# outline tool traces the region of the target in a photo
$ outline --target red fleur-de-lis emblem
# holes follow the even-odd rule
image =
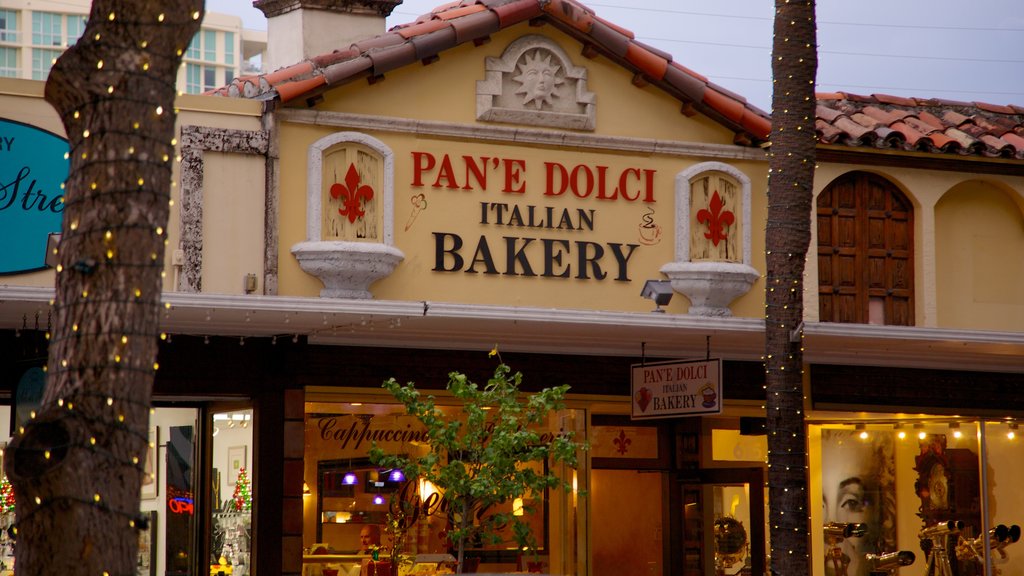
[[[632,440],[627,437],[624,430],[620,430],[619,436],[614,439],[613,442],[616,446],[616,451],[620,454],[624,455],[628,450],[628,445],[632,443]]]
[[[374,195],[372,187],[360,184],[360,177],[353,162],[349,167],[344,180],[344,184],[335,182],[330,189],[331,198],[338,199],[343,196],[342,206],[339,210],[339,214],[347,217],[350,223],[354,223],[359,218],[365,215],[365,211],[361,207],[363,201],[370,201]]]
[[[710,210],[706,209],[702,209],[698,211],[697,216],[698,223],[702,224],[707,223],[708,227],[708,231],[704,233],[705,238],[710,239],[713,245],[717,247],[720,241],[728,238],[728,233],[724,231],[724,228],[733,224],[735,220],[735,216],[733,212],[729,211],[722,211],[724,204],[717,190],[714,192],[709,206]]]

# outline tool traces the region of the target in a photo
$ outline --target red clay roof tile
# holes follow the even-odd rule
[[[327,83],[323,76],[316,76],[309,79],[292,82],[284,82],[274,87],[282,100],[289,100],[296,97],[311,91]]]
[[[542,15],[542,10],[537,0],[514,0],[505,4],[492,6],[491,8],[498,16],[501,28],[505,28],[512,25]]]
[[[436,13],[438,17],[444,20],[449,20],[469,15],[475,13],[488,10],[485,6],[477,4],[473,5],[467,5]],[[460,3],[454,3],[457,5]]]
[[[875,138],[874,146],[942,153],[994,157],[1008,157],[1024,160],[1024,113],[1018,106],[977,106],[973,104],[939,99],[902,98],[879,96],[846,100],[835,99],[832,93],[818,99],[817,132],[821,143],[844,143],[852,145]],[[863,129],[847,123],[837,112],[845,113],[858,124],[873,130],[858,137]],[[845,138],[822,126],[822,122],[845,134]]]
[[[450,25],[448,22],[438,19],[430,19],[408,27],[397,29],[396,31],[402,38],[407,39],[420,35],[429,33],[440,29]]]
[[[619,58],[625,58],[630,42],[629,37],[601,22],[595,20],[591,29],[590,34],[595,43]]]
[[[741,131],[765,141],[770,133],[770,118],[739,95],[709,82],[708,78],[672,60],[671,55],[636,41],[632,32],[603,19],[577,0],[463,0],[443,4],[410,24],[397,26],[383,35],[355,43],[351,48],[318,56],[263,76],[240,78],[208,94],[260,98],[276,95],[282,103],[300,99],[305,93],[322,90],[325,83],[332,87],[369,74],[377,75],[418,60],[426,60],[451,47],[480,39],[523,21],[543,17],[584,44],[624,66],[639,71],[690,106],[737,131],[737,143],[756,144]],[[905,97],[879,94],[869,96],[842,92],[818,94],[816,132],[821,143],[990,156],[1003,156],[1024,159],[1024,107]]]
[[[543,6],[543,11],[556,19],[585,34],[589,34],[593,25],[595,17],[594,13],[578,3],[567,0],[552,0]]]
[[[455,30],[457,44],[461,44],[468,41],[476,40],[480,38],[486,37],[500,30],[500,23],[499,19],[495,13],[489,10],[464,16],[451,21],[452,28]]]
[[[634,42],[630,42],[627,46],[626,60],[636,66],[646,75],[655,80],[660,80],[665,77],[668,61]]]
[[[744,104],[737,101],[716,90],[709,87],[704,93],[704,103],[733,122],[739,122],[743,116],[744,112]]]

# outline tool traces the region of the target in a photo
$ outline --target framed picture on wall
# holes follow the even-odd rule
[[[247,446],[237,446],[229,447],[227,451],[227,470],[228,472],[227,483],[232,486],[236,484],[241,469],[247,467]]]
[[[144,464],[144,472],[140,495],[143,500],[149,500],[156,499],[159,494],[159,474],[157,453],[159,449],[159,427],[155,426],[150,426],[148,434],[147,449]]]
[[[157,552],[155,536],[156,532],[157,514],[156,510],[148,512],[149,518],[149,524],[146,530],[138,530],[138,548],[136,570],[136,576],[156,576],[157,564]]]

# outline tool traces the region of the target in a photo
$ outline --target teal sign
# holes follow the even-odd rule
[[[0,274],[13,274],[45,268],[47,243],[50,235],[60,233],[63,209],[63,184],[68,176],[69,164],[67,157],[69,148],[66,140],[50,132],[17,122],[0,118]]]

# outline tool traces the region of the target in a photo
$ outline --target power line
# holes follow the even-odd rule
[[[816,24],[843,26],[916,29],[929,30],[950,30],[984,32],[1024,32],[1024,28],[1003,28],[932,25],[923,25],[855,22],[839,21],[817,20]],[[742,20],[749,20],[769,22],[774,19],[770,17],[753,16],[730,14],[722,14],[702,12],[617,5],[589,2],[588,6],[593,7],[608,8],[642,12],[652,12],[693,16],[712,17]]]
[[[945,61],[1020,64],[1024,64],[1024,60],[953,57],[871,53],[839,51],[835,50],[823,50],[819,49],[817,54],[826,54],[867,57],[928,60]],[[665,42],[704,45],[770,51],[771,47],[754,45],[718,42],[713,42],[651,37],[638,37],[638,39],[647,42]]]

